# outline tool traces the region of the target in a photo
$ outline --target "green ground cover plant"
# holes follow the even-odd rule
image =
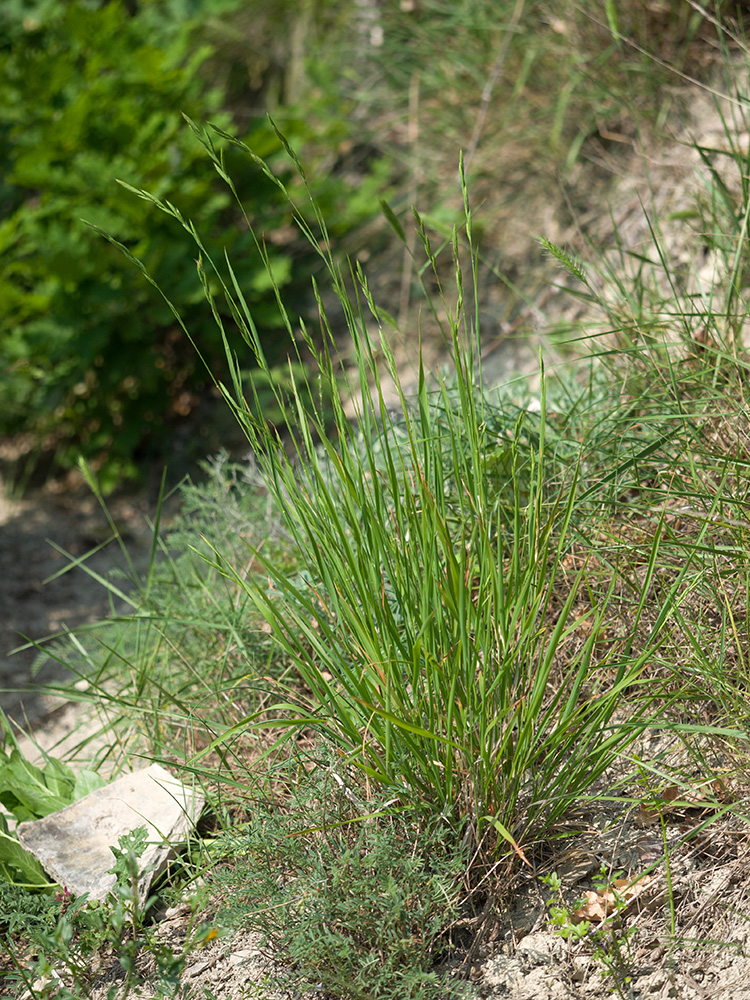
[[[466,858],[445,827],[428,828],[387,817],[387,806],[379,822],[366,819],[374,803],[356,799],[352,790],[336,779],[340,770],[335,755],[329,755],[329,769],[320,769],[319,778],[300,786],[284,808],[284,821],[280,821],[278,807],[258,807],[249,823],[236,825],[221,842],[227,861],[217,867],[211,883],[223,922],[251,926],[262,933],[265,946],[289,955],[293,964],[288,976],[290,986],[304,976],[312,987],[322,981],[327,989],[353,997],[392,996],[397,989],[404,998],[460,995],[460,980],[452,986],[435,969],[453,951],[449,926],[461,917],[461,878]],[[314,850],[310,849],[311,827],[314,831]]]

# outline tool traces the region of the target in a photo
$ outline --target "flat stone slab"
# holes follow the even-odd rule
[[[106,873],[116,862],[110,847],[117,847],[119,838],[144,825],[148,830],[148,846],[139,860],[138,890],[141,903],[146,899],[152,883],[164,869],[174,853],[172,845],[185,841],[204,805],[204,797],[175,778],[157,763],[147,768],[124,776],[68,806],[39,820],[23,822],[16,829],[20,844],[38,859],[47,873],[74,895],[88,894],[91,900],[103,900],[115,884],[115,875]]]

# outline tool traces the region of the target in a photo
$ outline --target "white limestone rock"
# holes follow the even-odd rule
[[[204,796],[172,776],[159,764],[152,764],[148,768],[128,774],[66,807],[41,819],[20,823],[16,830],[20,843],[38,859],[47,873],[74,895],[88,894],[91,900],[103,900],[115,884],[115,876],[106,872],[114,866],[114,856],[110,848],[117,847],[120,837],[144,825],[148,832],[148,846],[139,860],[138,893],[143,903],[153,882],[174,855],[173,846],[186,840],[204,805]]]

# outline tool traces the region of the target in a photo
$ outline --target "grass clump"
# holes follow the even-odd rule
[[[393,801],[446,823],[489,865],[504,856],[529,864],[526,852],[553,833],[557,822],[639,735],[649,720],[650,696],[639,696],[644,668],[658,653],[677,589],[668,590],[655,626],[636,652],[631,641],[601,643],[616,587],[589,557],[576,558],[573,522],[601,490],[616,481],[620,488],[638,463],[690,428],[685,421],[621,459],[615,450],[609,475],[581,489],[591,455],[602,461],[586,434],[573,446],[548,452],[546,384],[543,377],[534,436],[525,433],[526,412],[501,433],[493,429],[490,406],[476,385],[481,379],[476,318],[471,312],[476,280],[468,196],[464,187],[466,222],[449,243],[455,270],[456,303],[450,304],[442,288],[440,265],[420,216],[415,221],[436,286],[447,338],[453,347],[454,380],[430,383],[421,365],[412,396],[403,388],[382,327],[383,319],[360,269],[345,279],[327,252],[322,250],[358,363],[346,395],[358,401],[353,421],[345,413],[327,310],[319,297],[322,343],[316,375],[277,400],[284,433],[257,419],[257,402],[246,403],[241,367],[222,327],[233,385],[219,387],[248,435],[269,499],[290,540],[292,569],[250,548],[263,573],[240,573],[215,545],[211,566],[255,607],[304,687],[274,707],[289,728],[312,728]],[[218,282],[242,336],[262,370],[267,366],[248,306],[229,262],[222,269],[206,253],[194,228],[170,205],[140,193],[185,226],[199,246],[206,293]],[[224,749],[237,737],[269,726],[268,716],[257,710],[222,733],[192,761]],[[299,215],[298,224],[313,246],[327,245],[326,225],[318,212],[318,234]],[[395,399],[387,403],[375,351],[380,353],[395,388]],[[647,585],[659,562],[659,532],[644,560]],[[225,169],[208,133],[196,132],[221,173]],[[643,590],[631,624],[637,628],[646,598]],[[316,342],[303,326],[301,335],[313,355]],[[325,420],[315,387],[325,387]]]

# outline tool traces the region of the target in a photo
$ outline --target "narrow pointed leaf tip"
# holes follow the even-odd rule
[[[382,213],[400,240],[406,244],[406,237],[405,232],[399,220],[385,199],[380,198],[379,202]]]

